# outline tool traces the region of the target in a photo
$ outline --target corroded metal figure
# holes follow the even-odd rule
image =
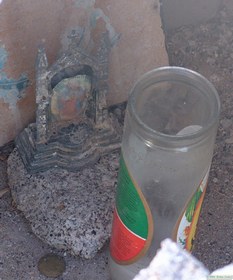
[[[36,66],[36,100],[37,106],[36,119],[36,123],[30,124],[16,139],[16,145],[26,168],[31,173],[43,171],[55,167],[60,167],[72,171],[78,170],[97,161],[101,155],[112,151],[120,147],[120,134],[118,131],[118,122],[113,116],[109,116],[106,100],[106,95],[108,92],[108,62],[109,52],[111,48],[107,33],[105,33],[95,54],[89,55],[80,45],[81,38],[72,37],[70,45],[67,51],[63,53],[59,59],[49,68],[46,53],[43,47],[39,48]]]

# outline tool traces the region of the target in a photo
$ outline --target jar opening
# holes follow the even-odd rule
[[[220,109],[220,101],[216,90],[212,84],[205,78],[199,74],[191,70],[179,67],[161,67],[145,74],[135,85],[130,95],[128,104],[130,113],[133,118],[143,130],[152,135],[176,140],[180,139],[198,137],[213,126],[218,120]]]

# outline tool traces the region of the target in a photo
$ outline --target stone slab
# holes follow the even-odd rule
[[[127,99],[130,90],[135,82],[143,73],[156,67],[169,64],[164,41],[164,35],[161,26],[159,0],[152,0],[142,1],[138,0],[130,1],[118,0],[49,0],[34,1],[22,0],[9,0],[0,2],[1,13],[0,22],[1,27],[0,34],[1,39],[0,46],[0,109],[2,113],[0,121],[0,146],[14,139],[22,129],[34,120],[36,107],[35,100],[35,62],[38,46],[44,44],[50,65],[55,62],[61,50],[65,50],[70,43],[69,38],[76,32],[85,29],[85,50],[93,50],[102,33],[108,31],[111,41],[111,46],[109,70],[109,93],[107,97],[108,105],[120,103]]]
[[[72,173],[61,169],[53,169],[33,175],[27,173],[16,149],[15,149],[8,158],[8,179],[13,199],[18,209],[22,211],[27,220],[30,222],[32,231],[42,240],[48,244],[58,249],[62,249],[68,251],[72,254],[87,259],[93,258],[96,254],[104,245],[110,237],[112,216],[114,205],[115,188],[117,179],[119,156],[118,152],[102,157],[96,165],[76,173]]]
[[[110,54],[109,79],[110,92],[107,98],[108,104],[115,104],[127,100],[131,89],[138,79],[146,72],[160,66],[166,66],[169,64],[165,45],[164,33],[163,33],[160,15],[160,7],[159,0],[150,0],[144,1],[138,0],[130,1],[120,0],[116,1],[112,0],[96,0],[96,7],[99,7],[108,17],[115,31],[120,37],[113,47]]]

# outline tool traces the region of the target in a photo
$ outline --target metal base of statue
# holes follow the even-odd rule
[[[120,148],[120,137],[118,121],[113,115],[109,115],[106,103],[106,96],[108,92],[108,57],[111,46],[106,32],[103,36],[99,47],[94,56],[89,54],[80,46],[82,39],[73,38],[68,50],[49,68],[46,55],[44,48],[39,48],[36,69],[36,100],[37,106],[36,123],[31,124],[20,133],[16,140],[16,145],[25,166],[28,172],[32,173],[44,171],[50,168],[58,167],[66,169],[70,171],[76,171],[88,165],[95,163],[100,157],[100,156]]]

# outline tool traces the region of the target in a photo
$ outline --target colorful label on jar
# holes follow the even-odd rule
[[[191,252],[195,236],[197,223],[198,221],[201,209],[205,194],[207,183],[208,181],[209,169],[204,178],[201,182],[197,190],[192,197],[187,205],[186,209],[185,210],[178,221],[174,231],[175,232],[173,236],[174,238],[181,247]]]
[[[153,222],[150,209],[142,192],[130,174],[122,156],[121,155],[116,199],[116,205],[114,213],[111,239],[110,244],[110,252],[113,259],[120,264],[129,264],[134,262],[143,256],[144,256],[150,246],[153,234]]]

